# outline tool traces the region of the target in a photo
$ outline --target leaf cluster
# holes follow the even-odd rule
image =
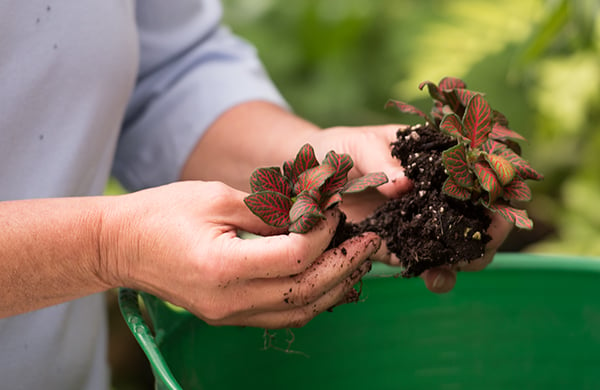
[[[341,201],[343,194],[359,192],[371,187],[375,187],[387,182],[389,178],[382,172],[371,173],[353,180],[348,180],[348,174],[353,166],[353,161],[348,154],[339,154],[334,151],[328,152],[321,164],[317,161],[313,147],[309,144],[305,144],[300,150],[295,158],[284,163],[282,169],[276,167],[258,168],[252,173],[250,181],[252,193],[245,198],[244,202],[251,211],[269,225],[276,227],[288,227],[289,232],[304,233],[309,231],[321,220],[325,218],[324,211],[334,207]]]
[[[426,86],[433,101],[433,106],[429,115],[409,104],[391,99],[386,106],[393,106],[402,112],[421,116],[435,128],[456,140],[456,145],[443,152],[442,159],[448,177],[442,188],[443,193],[456,199],[478,203],[499,214],[519,228],[530,229],[534,226],[525,209],[514,206],[514,202],[525,202],[531,200],[531,191],[525,180],[542,180],[543,176],[532,168],[528,162],[520,156],[520,147],[518,143],[525,140],[520,134],[509,128],[507,117],[493,109],[481,93],[466,89],[465,82],[457,78],[445,77],[437,84],[426,80],[418,86],[422,91]]]

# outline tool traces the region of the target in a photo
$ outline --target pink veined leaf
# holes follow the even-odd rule
[[[268,225],[276,227],[286,227],[291,223],[289,213],[292,206],[292,200],[279,192],[268,191],[264,191],[251,194],[244,198],[244,202],[250,210]]]
[[[460,139],[464,138],[464,130],[462,122],[456,114],[452,113],[451,114],[445,115],[442,120],[439,126],[441,130],[453,137]]]
[[[495,174],[494,170],[485,162],[476,162],[474,168],[476,176],[477,175],[480,184],[483,189],[488,192],[489,196],[489,204],[493,204],[502,194],[502,186]]]
[[[490,154],[496,154],[500,155],[502,151],[506,150],[507,146],[503,143],[496,140],[490,138],[481,146],[481,150]]]
[[[526,202],[531,200],[532,196],[531,190],[528,185],[524,181],[517,177],[507,186],[504,187],[503,198],[508,201],[512,200]]]
[[[309,169],[301,173],[298,177],[293,189],[293,194],[299,194],[305,191],[312,191],[319,190],[324,183],[335,173],[335,167],[328,165],[320,165]]]
[[[455,183],[460,186],[467,189],[472,189],[474,184],[473,177],[468,165],[466,149],[464,144],[460,143],[459,144],[447,150],[442,153],[442,161],[450,177],[452,177]]]
[[[328,165],[335,168],[335,172],[324,184],[321,190],[323,194],[328,195],[337,192],[346,184],[349,171],[353,168],[353,161],[349,154],[338,154],[334,151],[330,151],[323,160],[322,165]]]
[[[291,222],[289,230],[298,233],[305,233],[311,230],[320,220],[325,218],[316,200],[306,192],[304,192],[299,195],[291,208],[289,215]]]
[[[290,181],[295,182],[297,178],[293,176],[293,171],[294,159],[284,162],[283,167],[283,175],[289,179]]]
[[[414,106],[400,101],[389,99],[384,108],[395,107],[399,111],[403,113],[410,114],[414,114],[424,118],[427,122],[431,122],[427,114],[420,110]]]
[[[334,192],[331,196],[324,198],[325,202],[321,202],[321,209],[323,210],[327,210],[334,207],[335,206],[342,201],[342,195],[338,192]]]
[[[371,187],[376,187],[385,183],[389,180],[386,174],[382,172],[373,172],[348,182],[346,184],[341,190],[340,193],[354,193],[359,192]]]
[[[444,183],[442,188],[442,192],[447,195],[460,200],[468,200],[471,196],[471,190],[466,188],[462,187],[455,183],[451,176],[449,176]]]
[[[467,106],[471,98],[477,95],[481,95],[480,93],[473,91],[465,89],[456,89],[455,91],[458,99],[461,105],[465,107]]]
[[[542,175],[532,168],[530,164],[524,159],[506,146],[500,153],[496,153],[512,163],[518,176],[525,180],[530,179],[538,181],[544,179],[543,175]]]
[[[512,223],[517,227],[522,229],[531,230],[533,227],[533,222],[528,216],[526,210],[516,208],[505,205],[499,204],[488,206],[492,211],[496,212],[502,216],[503,218]]]
[[[492,130],[490,133],[489,138],[499,140],[506,140],[508,139],[518,141],[516,140],[526,141],[526,139],[518,133],[512,130],[497,122],[493,124]]]
[[[509,125],[508,119],[507,119],[505,115],[500,112],[496,110],[493,110],[493,122],[498,124],[504,127],[508,127]]]
[[[419,85],[419,89],[422,90],[427,86],[429,94],[434,100],[443,101],[445,100],[443,95],[441,93],[436,84],[430,81],[425,81],[420,84]]]
[[[447,107],[449,107],[450,111],[451,112],[456,113],[460,113],[461,104],[456,92],[458,90],[452,89],[443,89],[442,92],[445,98],[445,102]],[[445,114],[447,114],[446,111]]]
[[[491,122],[491,107],[483,97],[479,95],[474,95],[468,103],[463,120],[463,124],[466,130],[466,136],[471,142],[471,149],[477,149],[488,140],[488,135],[492,129]]]
[[[281,193],[291,198],[291,187],[289,181],[281,174],[281,170],[277,167],[271,167],[269,168],[258,168],[252,173],[250,181],[252,192],[269,191],[273,191]]]
[[[515,169],[512,164],[512,163],[500,156],[495,154],[488,154],[484,157],[494,171],[501,185],[504,186],[508,185],[513,179],[515,176]]]
[[[441,90],[450,90],[454,89],[461,88],[463,89],[467,87],[465,82],[462,80],[458,78],[452,77],[444,77],[439,83],[439,87],[437,87]]]
[[[309,143],[303,145],[296,157],[293,164],[293,170],[292,174],[294,178],[298,178],[302,173],[319,165],[318,161],[317,161],[313,147]]]

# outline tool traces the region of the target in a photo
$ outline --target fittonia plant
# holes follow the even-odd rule
[[[409,104],[394,100],[388,101],[388,106],[393,106],[402,112],[421,116],[432,126],[456,140],[456,145],[443,152],[442,159],[448,177],[443,185],[443,192],[447,195],[460,200],[469,200],[483,205],[492,211],[498,213],[519,228],[532,229],[533,223],[526,211],[515,206],[513,202],[522,202],[531,200],[531,191],[525,180],[540,180],[544,177],[534,170],[527,161],[520,156],[520,149],[517,142],[526,140],[519,134],[508,128],[508,121],[504,115],[492,109],[481,93],[467,90],[465,82],[456,78],[446,77],[437,85],[429,81],[420,84],[419,89],[427,88],[434,102],[430,115]]]
[[[311,145],[305,144],[298,153],[295,159],[284,162],[283,171],[278,167],[259,168],[253,172],[250,181],[252,193],[243,200],[251,211],[269,225],[277,227],[288,227],[289,232],[305,233],[311,230],[320,220],[325,218],[324,211],[336,206],[342,199],[342,194],[359,192],[371,187],[375,187],[388,182],[387,176],[381,172],[372,173],[350,181],[348,179],[348,174],[354,163],[348,154],[339,154],[330,150],[320,165],[317,161],[314,150]]]

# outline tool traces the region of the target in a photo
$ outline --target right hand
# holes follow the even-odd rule
[[[339,211],[328,211],[326,219],[307,234],[290,233],[267,226],[247,208],[242,200],[247,194],[217,182],[190,181],[177,183],[112,198],[112,208],[104,217],[101,238],[101,262],[104,275],[112,284],[143,290],[188,310],[211,325],[232,325],[262,327],[271,329],[302,326],[318,314],[334,306],[357,299],[353,287],[370,269],[369,257],[377,258],[381,240],[375,234],[367,233],[344,242],[341,246],[324,252],[332,237],[339,219]],[[238,229],[261,235],[258,239],[245,240],[238,237]]]

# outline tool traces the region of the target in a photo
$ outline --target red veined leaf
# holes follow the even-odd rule
[[[250,180],[251,188],[252,192],[269,191],[273,191],[281,193],[291,198],[291,187],[289,181],[281,174],[281,170],[277,167],[271,167],[269,168],[257,168],[252,174]]]
[[[289,228],[290,232],[305,233],[311,230],[320,220],[325,218],[316,200],[307,192],[302,192],[297,198],[290,210],[289,217],[292,223]]]
[[[509,201],[513,200],[526,202],[531,200],[532,196],[531,190],[524,180],[519,179],[521,178],[516,177],[509,185],[504,187],[503,198]]]
[[[533,222],[528,216],[526,210],[516,208],[505,205],[499,204],[488,206],[492,211],[496,212],[502,216],[503,218],[512,223],[519,228],[530,230],[533,228]]]
[[[455,92],[459,101],[462,106],[466,107],[471,98],[477,95],[481,95],[480,93],[465,89],[456,89]]]
[[[528,162],[512,150],[505,146],[498,154],[507,160],[511,162],[515,169],[517,175],[525,180],[528,179],[536,180],[538,181],[544,178],[541,174],[534,170]]]
[[[253,193],[244,198],[244,202],[250,210],[268,225],[276,227],[285,227],[289,225],[290,221],[289,213],[292,206],[292,200],[279,192],[267,191],[263,191],[261,192]]]
[[[518,133],[504,126],[497,122],[493,124],[492,130],[490,133],[489,138],[499,140],[508,140],[506,139],[515,140],[519,140],[526,141],[526,139]]]
[[[330,151],[323,160],[322,165],[328,165],[335,168],[335,173],[329,178],[325,182],[321,189],[321,192],[326,195],[334,193],[340,190],[347,183],[348,172],[353,168],[353,161],[349,154],[338,154],[334,151]]]
[[[296,157],[293,164],[293,170],[292,174],[294,178],[298,178],[302,173],[312,168],[319,166],[319,164],[316,158],[314,150],[312,146],[308,144],[303,145]]]
[[[445,99],[446,107],[449,107],[449,112],[445,112],[446,110],[443,112],[447,113],[451,112],[459,114],[461,113],[460,107],[461,109],[461,104],[455,89],[453,89],[447,90],[445,89],[441,91],[444,95]]]
[[[348,182],[346,184],[341,190],[340,193],[354,193],[362,191],[370,187],[376,187],[387,182],[388,178],[385,173],[381,172],[373,172]]]
[[[464,115],[463,122],[465,129],[466,136],[471,142],[471,148],[476,149],[485,143],[491,130],[491,108],[487,101],[480,95],[475,95],[470,100],[468,104]]]
[[[442,131],[453,137],[460,139],[464,138],[464,130],[462,122],[456,114],[452,113],[451,114],[445,115],[442,120],[439,126]]]
[[[319,165],[321,166],[316,166],[305,171],[300,174],[293,188],[294,194],[299,194],[304,191],[312,191],[320,189],[327,179],[329,179],[335,172],[335,167],[328,165]]]
[[[475,174],[477,175],[480,184],[483,189],[488,192],[489,196],[489,204],[493,204],[502,194],[502,186],[495,174],[494,170],[485,162],[476,162],[474,168]]]
[[[420,84],[419,85],[419,90],[423,90],[426,85],[427,87],[430,95],[434,100],[443,101],[444,101],[444,97],[439,90],[437,85],[434,83],[430,81],[425,81]]]
[[[426,121],[431,123],[431,121],[425,113],[414,106],[400,101],[389,99],[384,108],[395,107],[402,113],[410,114],[414,114],[419,116],[425,119]]]
[[[458,78],[452,77],[444,77],[439,83],[439,89],[442,90],[450,90],[454,89],[461,88],[463,89],[467,87],[465,82],[462,80]]]
[[[500,112],[496,110],[493,110],[493,122],[498,124],[504,127],[508,127],[509,125],[508,119],[507,119],[505,115]]]
[[[447,150],[442,153],[442,161],[450,177],[452,177],[455,183],[463,188],[472,189],[474,184],[473,177],[468,164],[465,145],[461,143]]]
[[[327,197],[322,198],[326,201],[324,202],[320,202],[321,208],[322,210],[326,210],[331,208],[333,207],[342,201],[342,195],[338,192],[334,192],[331,196]]]
[[[498,155],[492,154],[486,154],[485,158],[494,171],[501,185],[505,186],[511,182],[515,176],[515,169],[511,162]]]
[[[498,154],[498,155],[507,148],[507,146],[501,142],[498,141],[493,139],[489,139],[482,145],[481,149],[485,152],[492,154]]]
[[[471,192],[469,189],[462,187],[455,183],[451,176],[449,176],[444,183],[442,189],[443,193],[454,198],[461,200],[468,200],[471,196]]]
[[[322,218],[317,215],[311,214],[305,214],[289,226],[288,230],[293,233],[299,233],[301,234],[309,232],[313,227],[317,225]]]
[[[283,175],[288,178],[291,182],[295,182],[297,178],[293,176],[293,171],[294,159],[284,162],[283,167]]]

